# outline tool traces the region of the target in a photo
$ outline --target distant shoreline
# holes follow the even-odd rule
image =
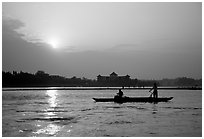
[[[116,90],[120,89],[127,90],[148,90],[152,87],[144,87],[144,88],[142,87],[138,88],[140,87],[123,87],[125,88],[117,87],[10,87],[4,88],[3,86],[2,91],[22,91],[39,90]],[[158,90],[202,90],[202,88],[200,87],[159,87]]]

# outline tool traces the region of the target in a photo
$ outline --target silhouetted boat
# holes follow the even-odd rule
[[[160,102],[166,102],[172,99],[174,97],[164,97],[155,99],[151,97],[126,97],[118,98],[114,97],[116,98],[92,98],[97,102],[116,102],[120,103],[131,102],[146,102],[153,103],[157,102],[155,103]]]

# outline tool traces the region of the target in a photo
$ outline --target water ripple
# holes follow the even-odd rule
[[[53,121],[66,120],[72,120],[76,117],[64,117],[66,118],[62,117],[37,117],[33,118],[28,118],[22,119],[20,120],[29,121]]]
[[[183,110],[187,109],[192,110],[201,109],[203,108],[193,107],[163,107],[161,108],[174,109],[178,109],[182,110],[183,108]]]
[[[16,112],[25,113],[47,113],[51,112],[55,113],[68,112],[70,111],[67,110],[16,110]]]

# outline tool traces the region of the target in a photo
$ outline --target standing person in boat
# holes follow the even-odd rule
[[[153,98],[157,99],[158,97],[157,84],[155,82],[152,88],[151,88],[149,92],[151,92],[153,89],[153,93],[151,95],[153,94]]]

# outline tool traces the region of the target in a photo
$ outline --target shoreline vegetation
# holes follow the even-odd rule
[[[96,79],[78,78],[74,76],[70,78],[64,77],[57,75],[50,75],[47,73],[43,71],[38,71],[34,74],[20,71],[20,72],[13,71],[12,73],[8,72],[2,71],[2,89],[3,91],[14,90],[105,90],[128,89],[132,89],[137,90],[150,89],[154,83],[158,83],[157,84],[160,90],[202,90],[202,79],[196,79],[184,77],[180,77],[173,79],[152,80],[132,79],[129,75],[123,76],[119,76],[115,73],[114,72],[108,76],[104,76],[98,75]]]
[[[24,91],[41,90],[117,90],[122,88],[120,87],[22,87],[18,88],[14,87],[10,87],[8,88],[2,88],[2,91]],[[202,90],[202,88],[200,87],[158,87],[158,90]],[[152,87],[124,87],[124,88],[121,89],[125,90],[148,90]]]

